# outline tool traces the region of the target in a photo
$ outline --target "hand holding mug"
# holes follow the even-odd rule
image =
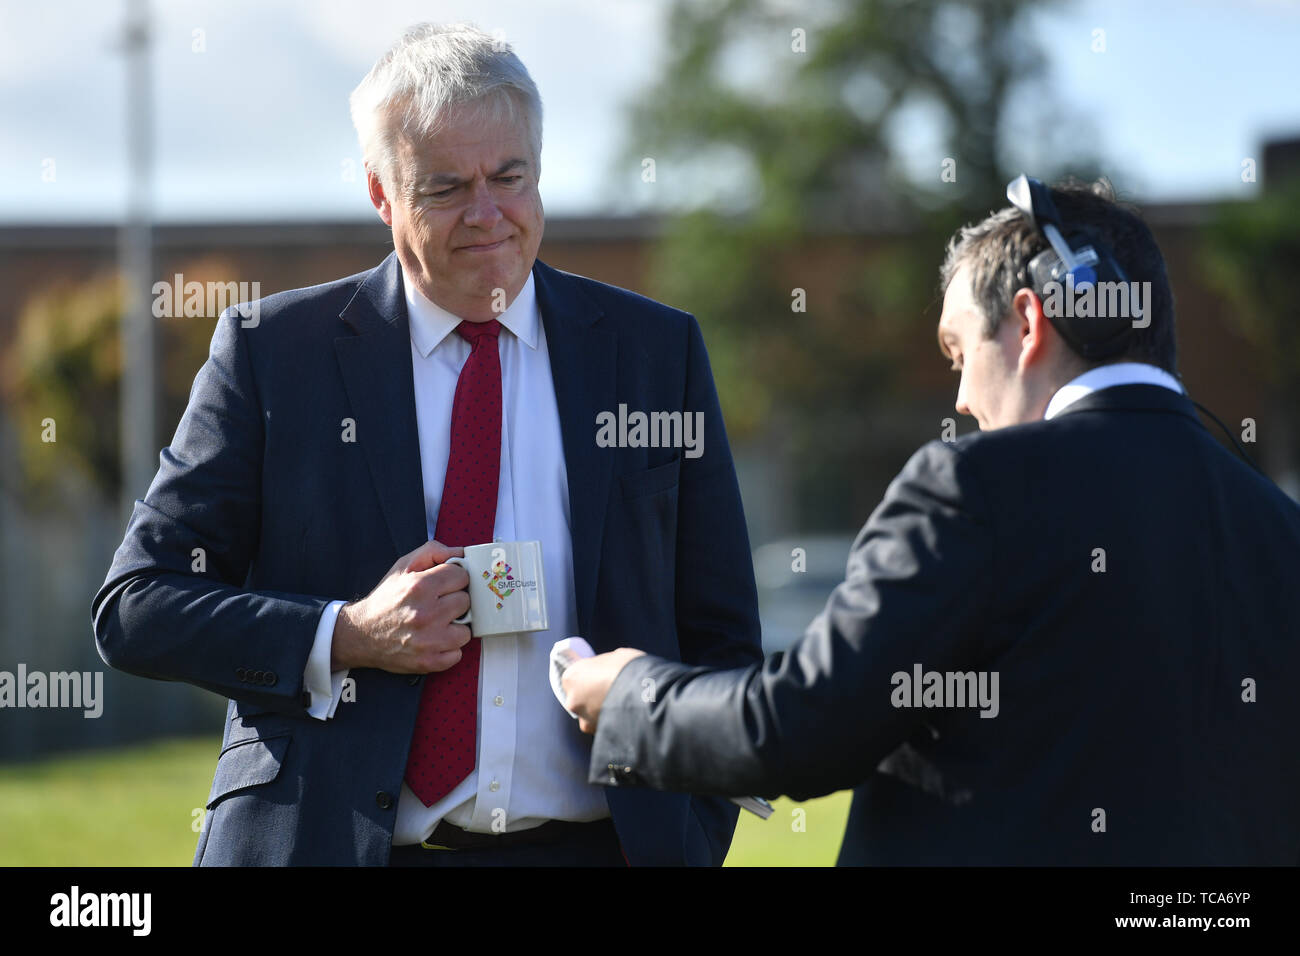
[[[446,564],[462,566],[468,574],[469,608],[452,623],[468,625],[475,638],[547,630],[548,622],[541,545],[539,541],[517,542],[494,542],[465,547],[463,557],[449,557]]]

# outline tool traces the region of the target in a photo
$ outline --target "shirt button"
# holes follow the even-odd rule
[[[502,706],[504,702],[504,696],[498,695],[493,698],[494,705],[498,706]]]
[[[494,779],[490,782],[489,789],[494,792],[500,790],[500,785],[498,781]]]

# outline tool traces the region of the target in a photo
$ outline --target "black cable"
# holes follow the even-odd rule
[[[1194,406],[1211,419],[1219,426],[1245,461],[1258,473],[1265,478],[1269,477],[1257,463],[1249,456],[1233,434],[1209,409],[1192,399],[1187,396]]]

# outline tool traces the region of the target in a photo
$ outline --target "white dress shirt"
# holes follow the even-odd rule
[[[1062,412],[1065,408],[1092,392],[1115,386],[1138,384],[1161,386],[1182,394],[1184,389],[1176,378],[1166,371],[1150,364],[1135,362],[1122,362],[1093,368],[1076,377],[1056,392],[1047,405],[1044,416],[1045,421],[1051,419]]]
[[[398,803],[393,845],[417,844],[428,837],[441,819],[476,833],[528,830],[552,819],[585,822],[610,816],[603,788],[586,783],[591,745],[551,693],[548,677],[550,647],[577,631],[567,475],[559,417],[544,329],[531,273],[521,292],[500,317],[498,344],[502,374],[502,445],[494,539],[541,541],[550,630],[483,638],[480,664],[477,757],[476,768],[447,795],[427,808],[404,782]],[[452,402],[459,374],[472,349],[454,330],[461,320],[424,297],[402,272],[409,319],[417,422],[428,538],[433,539],[449,456]],[[339,707],[345,671],[329,672],[334,624],[343,601],[334,601],[323,612],[305,674],[313,718],[329,719]]]

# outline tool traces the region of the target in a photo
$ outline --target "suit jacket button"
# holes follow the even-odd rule
[[[390,794],[382,790],[376,793],[376,802],[380,809],[387,810],[392,806],[392,798]]]
[[[257,670],[248,674],[248,680],[253,683],[262,683],[263,675],[264,671]]]
[[[268,671],[264,673],[262,681],[265,686],[273,686],[278,680],[277,676],[273,671]]]
[[[242,682],[246,682],[247,678],[247,673],[246,668],[240,667],[235,669],[235,672],[237,679]]]

